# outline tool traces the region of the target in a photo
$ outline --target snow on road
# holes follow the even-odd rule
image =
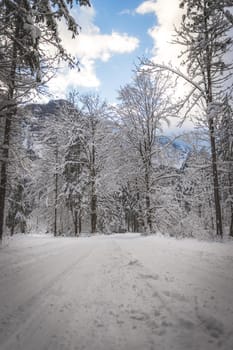
[[[79,238],[26,237],[12,240],[8,246],[0,248],[0,350],[176,350],[233,350],[233,244],[198,242],[194,240],[177,241],[173,239],[154,237],[143,237],[133,234]]]

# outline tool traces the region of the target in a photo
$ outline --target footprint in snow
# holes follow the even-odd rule
[[[128,266],[132,266],[136,265],[137,266],[141,266],[141,263],[137,260],[131,260],[130,262],[129,260]]]
[[[179,322],[182,328],[184,328],[188,330],[190,330],[194,328],[195,326],[193,322],[192,321],[181,318],[179,318]]]
[[[166,296],[176,300],[176,301],[185,302],[187,301],[187,299],[184,295],[177,292],[164,291],[163,294],[166,295]]]
[[[212,316],[208,315],[205,315],[204,313],[203,313],[200,314],[199,312],[198,317],[201,322],[201,325],[206,329],[212,338],[218,338],[224,334],[224,328],[223,324]]]
[[[140,277],[144,279],[149,279],[158,280],[159,279],[159,275],[157,274],[153,275],[149,274],[140,274]]]
[[[131,310],[130,313],[131,313],[130,318],[137,321],[145,321],[149,319],[148,313],[147,315],[146,313],[139,311],[135,310]]]

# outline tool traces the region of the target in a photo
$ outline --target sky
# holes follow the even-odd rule
[[[53,94],[54,98],[64,98],[69,90],[73,88],[77,89],[80,93],[91,92],[96,92],[110,103],[115,103],[117,100],[117,90],[122,86],[130,82],[134,69],[140,58],[144,57],[165,63],[171,62],[176,65],[179,49],[170,43],[173,34],[174,24],[178,24],[180,19],[179,6],[178,7],[179,0],[148,0],[144,1],[136,0],[115,1],[103,0],[91,0],[92,7],[74,7],[72,14],[78,23],[82,28],[80,35],[72,40],[71,35],[65,28],[64,24],[61,25],[60,31],[63,43],[68,52],[76,56],[79,60],[81,69],[80,72],[66,68],[60,69],[56,77],[52,79],[49,85],[50,92]]]

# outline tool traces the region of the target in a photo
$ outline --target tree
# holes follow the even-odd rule
[[[109,121],[107,117],[107,106],[98,96],[88,95],[82,96],[76,95],[75,99],[50,101],[47,105],[30,105],[26,106],[23,113],[27,116],[29,133],[24,143],[31,144],[31,152],[36,151],[35,159],[32,163],[34,183],[32,191],[35,201],[34,211],[32,217],[43,217],[43,223],[47,224],[46,230],[53,230],[55,236],[63,231],[63,227],[72,234],[79,235],[82,229],[90,225],[93,233],[97,231],[102,224],[102,214],[106,209],[106,197],[103,191],[106,181],[106,173],[109,169],[107,162],[109,151],[113,124],[109,125]]]
[[[216,125],[220,112],[225,92],[231,83],[230,79],[232,75],[232,62],[228,63],[226,56],[232,46],[232,40],[229,35],[229,31],[232,25],[226,17],[219,5],[224,3],[205,0],[185,0],[180,2],[180,7],[184,9],[183,19],[179,29],[176,30],[177,34],[175,42],[184,47],[184,51],[180,54],[183,58],[183,64],[187,70],[187,74],[183,74],[179,69],[157,64],[149,63],[150,66],[158,67],[155,69],[169,70],[188,83],[191,87],[188,94],[183,100],[181,107],[188,104],[185,116],[199,104],[199,108],[198,113],[202,112],[205,116],[204,123],[208,126],[211,149],[211,157],[213,181],[213,187],[216,221],[216,232],[219,237],[223,235],[221,206],[219,182],[219,175],[217,163],[216,134]]]
[[[157,73],[153,76],[144,72],[137,72],[132,83],[127,85],[119,90],[119,98],[120,102],[116,112],[120,118],[120,127],[125,138],[132,149],[135,159],[134,178],[133,182],[141,194],[137,196],[140,201],[144,202],[143,209],[140,213],[145,212],[144,223],[146,232],[151,232],[153,223],[152,216],[153,209],[152,200],[152,189],[154,186],[154,169],[156,154],[156,138],[159,130],[161,130],[164,123],[172,112],[171,107],[172,107],[169,92],[171,93],[172,87],[169,74]]]
[[[85,199],[88,183],[88,171],[86,166],[87,162],[85,155],[85,149],[86,143],[85,134],[86,130],[82,127],[83,123],[82,115],[75,108],[75,117],[72,124],[70,125],[69,134],[69,139],[65,147],[64,161],[63,162],[62,167],[64,179],[64,184],[62,190],[68,206],[71,212],[74,225],[75,236],[80,235],[82,230],[82,219],[84,211]]]
[[[57,23],[60,19],[64,18],[68,28],[73,33],[73,37],[79,33],[79,27],[70,14],[68,7],[73,5],[73,1],[68,1],[57,0],[53,1],[47,0],[42,2],[37,0],[32,1],[24,0],[13,1],[9,0],[2,0],[0,6],[0,59],[1,67],[0,72],[1,94],[1,103],[0,110],[4,117],[4,127],[1,162],[0,201],[0,241],[2,238],[3,232],[5,203],[7,179],[7,166],[9,155],[10,136],[13,116],[16,115],[17,106],[20,101],[24,97],[40,84],[42,80],[42,73],[44,64],[42,47],[40,44],[45,40],[47,45],[53,45],[56,49],[56,56],[68,61],[73,66],[75,61],[64,50],[60,42]],[[78,5],[90,5],[89,0],[79,0]]]
[[[231,0],[215,0],[212,5],[215,6],[216,9],[222,12],[228,21],[233,25],[233,18],[232,14],[228,8],[233,6],[233,1]]]
[[[86,165],[88,170],[89,176],[89,189],[90,207],[91,229],[91,233],[97,232],[98,216],[97,214],[98,210],[98,197],[97,180],[104,163],[104,157],[103,146],[105,143],[105,118],[107,114],[107,107],[106,103],[102,101],[98,95],[83,95],[80,99],[81,107],[80,107],[83,118],[83,127],[85,131],[85,136],[84,138],[85,142],[83,145],[86,161]]]
[[[6,225],[9,227],[11,236],[13,236],[16,227],[19,226],[21,233],[25,233],[27,225],[27,218],[32,210],[32,203],[29,196],[28,191],[30,179],[26,177],[19,179],[17,184],[11,190],[11,195],[8,199],[9,203],[8,214],[6,218]]]
[[[76,208],[75,204],[77,200],[76,196],[77,182],[75,169],[77,166],[77,160],[74,159],[75,153],[75,141],[80,130],[79,118],[80,114],[76,108],[68,101],[64,100],[51,101],[46,105],[41,105],[42,109],[37,115],[35,110],[39,109],[39,105],[34,106],[32,113],[38,120],[38,134],[36,138],[40,151],[39,159],[37,162],[40,169],[37,173],[35,177],[37,197],[40,192],[39,198],[47,203],[48,230],[52,229],[55,237],[61,232],[61,211],[64,211],[64,204],[66,204],[71,212],[73,219],[76,217]],[[75,224],[75,233],[77,228]],[[36,127],[34,122],[33,127]]]
[[[225,214],[228,220],[229,228],[229,235],[233,238],[233,111],[228,97],[226,97],[223,108],[221,117],[218,124],[218,130],[217,134],[218,140],[218,151],[220,160],[222,164],[223,171],[221,175],[221,186],[223,195],[223,203],[225,206]]]

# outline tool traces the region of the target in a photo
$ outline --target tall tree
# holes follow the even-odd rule
[[[226,16],[226,12],[222,11],[224,7],[223,2],[204,0],[185,0],[180,2],[180,6],[184,11],[182,21],[180,28],[176,30],[177,34],[175,42],[185,48],[181,54],[183,58],[183,63],[188,74],[184,74],[179,70],[161,65],[155,65],[151,62],[149,65],[162,69],[169,70],[190,84],[191,88],[187,96],[183,99],[182,107],[189,102],[188,106],[186,110],[186,115],[200,103],[198,113],[205,114],[205,119],[204,123],[207,125],[209,132],[213,181],[213,187],[216,221],[216,234],[222,237],[223,233],[219,179],[216,139],[216,124],[219,117],[222,104],[226,89],[230,87],[233,66],[226,56],[232,47],[232,39],[229,34],[232,25]]]
[[[30,1],[26,0],[2,0],[0,4],[0,63],[1,103],[0,110],[4,120],[4,126],[2,150],[1,165],[0,198],[0,240],[2,239],[4,222],[4,215],[6,191],[7,179],[7,166],[9,155],[10,136],[13,116],[16,114],[17,106],[22,97],[40,84],[42,80],[43,64],[43,53],[41,44],[45,39],[47,49],[50,44],[56,47],[56,56],[66,60],[72,65],[75,64],[73,60],[65,51],[61,44],[57,23],[59,20],[64,19],[69,30],[76,36],[79,31],[79,27],[69,12],[69,6],[73,6],[73,1],[52,0],[47,0],[42,2],[37,0]],[[76,2],[80,5],[90,5],[89,0],[81,0]]]
[[[107,106],[105,102],[101,100],[98,95],[83,95],[80,100],[81,104],[81,112],[83,116],[83,120],[84,122],[83,127],[84,127],[86,136],[85,137],[86,141],[84,147],[85,152],[86,156],[86,162],[89,173],[89,185],[90,207],[91,229],[91,233],[97,232],[98,214],[98,195],[97,182],[98,176],[100,171],[103,166],[103,161],[102,157],[104,156],[101,150],[105,139],[104,134],[105,125],[104,120],[106,116],[107,112]]]
[[[225,206],[225,215],[229,225],[229,235],[233,238],[233,111],[228,97],[226,97],[223,108],[221,117],[218,124],[218,133],[217,131],[218,141],[219,145],[218,150],[219,157],[222,162],[222,166],[223,170],[221,178],[221,187],[223,195],[223,203]]]
[[[88,185],[88,178],[87,161],[85,152],[86,144],[86,139],[85,135],[86,131],[83,127],[83,121],[82,116],[76,109],[75,116],[75,120],[73,117],[73,122],[70,126],[69,131],[69,139],[65,146],[64,159],[62,166],[64,180],[63,191],[63,196],[65,197],[66,203],[71,212],[74,225],[74,230],[75,236],[80,235],[82,230],[82,218],[84,213],[85,201],[86,194]]]
[[[153,166],[156,150],[156,137],[163,124],[167,119],[171,112],[171,102],[168,90],[171,89],[171,82],[169,78],[169,74],[158,73],[153,76],[144,72],[141,73],[137,72],[132,83],[120,89],[119,94],[120,105],[117,108],[117,112],[120,117],[121,128],[137,159],[135,159],[137,164],[135,168],[137,175],[134,180],[141,189],[145,203],[144,209],[145,215],[144,219],[146,232],[152,232],[152,203],[151,198],[154,179],[153,176],[154,170]]]

